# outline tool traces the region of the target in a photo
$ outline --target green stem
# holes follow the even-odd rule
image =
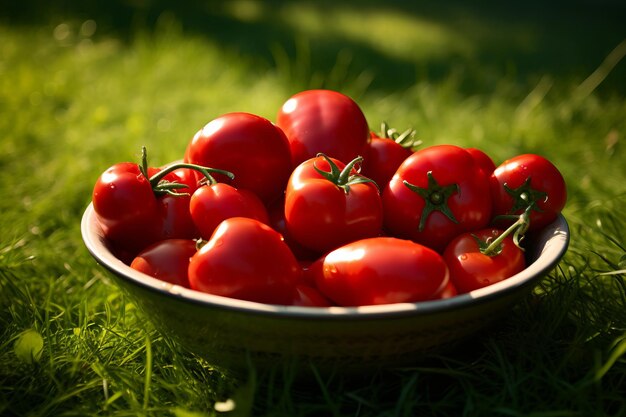
[[[489,243],[487,247],[481,250],[482,253],[488,256],[492,256],[497,255],[500,251],[499,249],[501,244],[505,238],[513,233],[513,240],[516,246],[518,246],[521,250],[525,250],[520,246],[520,242],[523,237],[523,235],[528,229],[530,222],[530,215],[531,207],[528,207],[518,218],[514,223],[495,239]]]

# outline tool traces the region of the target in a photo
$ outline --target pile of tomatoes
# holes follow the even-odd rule
[[[275,123],[251,113],[228,113],[208,122],[190,141],[181,161],[161,168],[148,165],[145,148],[141,163],[122,162],[111,166],[98,179],[93,190],[93,209],[113,253],[133,268],[164,281],[216,295],[271,304],[307,306],[354,306],[430,300],[452,297],[503,280],[526,268],[521,240],[525,234],[540,230],[555,219],[566,203],[566,183],[557,168],[546,158],[533,154],[516,155],[497,166],[484,151],[452,145],[420,146],[411,130],[400,133],[384,125],[380,133],[372,133],[362,111],[354,100],[334,90],[307,90],[290,97],[279,110]]]

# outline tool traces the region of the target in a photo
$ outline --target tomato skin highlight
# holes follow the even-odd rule
[[[216,295],[263,303],[289,305],[294,298],[295,286],[301,281],[301,268],[280,234],[265,224],[254,219],[239,217],[234,217],[223,221],[217,228],[210,239],[191,259],[189,266],[189,280],[192,289]]]
[[[329,253],[318,260],[311,267],[311,273],[315,280],[316,285],[323,295],[340,306],[355,306],[424,301],[438,298],[447,286],[449,278],[448,269],[441,255],[429,248],[411,241],[387,237],[376,237],[349,243]]]
[[[462,148],[452,145],[436,145],[416,151],[403,162],[383,192],[383,200],[385,228],[392,236],[415,241],[442,252],[450,240],[461,233],[485,227],[491,221],[492,203],[488,178],[475,162],[471,155]],[[441,200],[453,216],[454,221],[441,211],[435,210],[430,212],[426,211],[428,199],[410,189],[405,182],[424,189],[434,189],[431,185],[431,179],[450,194],[446,197],[441,197],[445,193],[439,192]]]
[[[291,155],[288,140],[282,130],[263,117],[244,112],[226,113],[211,121],[196,133],[188,145],[185,154],[185,162],[222,169],[234,173],[234,179],[230,182],[220,174],[215,176],[219,182],[227,182],[239,189],[246,189],[255,193],[267,205],[282,195],[287,180],[292,170]]]
[[[320,254],[355,240],[380,235],[382,228],[382,202],[376,185],[370,182],[351,185],[348,191],[328,180],[315,170],[315,166],[324,171],[330,169],[327,161],[320,156],[308,160],[299,165],[291,175],[285,194],[285,220],[288,233],[299,244]],[[330,157],[339,169],[345,169],[345,163]]]
[[[294,167],[320,153],[344,161],[350,161],[358,156],[362,156],[366,145],[369,141],[369,127],[365,116],[357,103],[344,94],[330,90],[307,90],[296,94],[288,99],[278,112],[276,123],[283,130],[289,141],[292,158],[292,163]]]
[[[500,245],[500,252],[491,256],[482,253],[476,238],[486,241],[495,239],[503,233],[500,229],[488,228],[471,233],[464,233],[452,240],[443,253],[443,257],[450,271],[450,280],[459,293],[466,293],[504,280],[516,274],[525,268],[526,264],[523,251],[515,245],[511,236],[507,236]]]
[[[146,248],[138,254],[131,263],[130,267],[140,272],[169,283],[189,288],[188,269],[190,259],[197,251],[195,241],[186,239],[166,239],[168,240],[159,241]]]
[[[269,224],[269,217],[266,208],[260,199],[253,192],[243,189],[238,189],[227,184],[221,183],[217,183],[212,185],[205,185],[198,188],[191,197],[189,208],[190,215],[202,238],[208,240],[220,223],[228,218],[235,217],[246,217],[258,220],[265,224]]]
[[[520,206],[519,198],[513,198],[515,193],[524,193],[533,207],[530,212],[530,231],[540,230],[556,219],[557,215],[561,212],[567,202],[567,190],[565,181],[561,173],[552,162],[542,156],[534,154],[521,154],[507,160],[497,167],[490,177],[490,183],[494,204],[494,215],[521,214],[525,208]]]

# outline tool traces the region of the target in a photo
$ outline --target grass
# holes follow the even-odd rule
[[[215,3],[209,10],[198,1],[174,6],[157,1],[132,4],[123,2],[8,5],[0,20],[0,213],[0,414],[12,416],[130,415],[191,417],[211,415],[313,416],[407,416],[411,415],[492,416],[626,416],[626,295],[625,202],[626,67],[623,22],[626,10],[615,1],[593,6],[585,2],[542,4],[531,2],[518,11],[494,2],[480,2],[474,9],[459,2],[411,7],[402,2],[293,3],[242,1]],[[80,240],[79,221],[99,172],[117,161],[138,159],[140,146],[147,145],[154,165],[180,158],[191,135],[209,120],[228,111],[248,111],[273,119],[282,101],[299,90],[320,87],[338,89],[356,98],[374,129],[384,119],[400,129],[414,127],[426,145],[446,142],[483,148],[497,161],[522,152],[540,152],[555,162],[568,181],[569,201],[564,213],[572,230],[571,250],[529,298],[512,310],[497,327],[476,336],[456,350],[428,358],[414,367],[372,374],[357,381],[337,375],[322,375],[307,384],[294,380],[289,368],[254,374],[243,384],[228,378],[159,333],[92,260]]]

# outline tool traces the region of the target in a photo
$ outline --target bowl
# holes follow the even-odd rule
[[[359,307],[334,307],[324,308],[268,305],[208,294],[166,283],[134,270],[113,255],[96,220],[93,208],[90,204],[83,214],[81,229],[83,240],[88,250],[98,263],[108,271],[115,281],[145,313],[163,334],[178,341],[182,347],[203,358],[216,367],[228,371],[239,371],[251,363],[259,369],[296,361],[311,363],[318,369],[335,369],[358,372],[409,365],[432,353],[453,345],[483,329],[532,290],[539,280],[553,269],[565,253],[569,243],[569,226],[562,215],[536,235],[527,249],[528,267],[513,277],[487,287],[444,300]]]

